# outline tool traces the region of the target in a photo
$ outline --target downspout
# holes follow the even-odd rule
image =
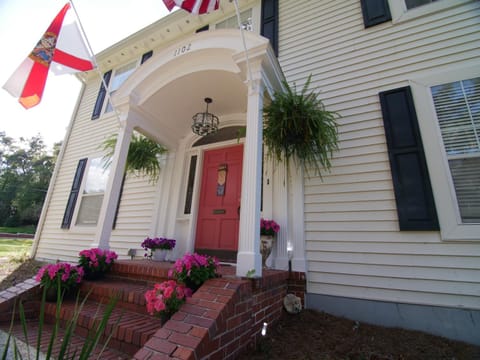
[[[59,171],[66,149],[68,143],[72,132],[73,126],[74,121],[76,117],[80,106],[81,100],[85,91],[86,86],[84,82],[80,80],[82,84],[74,109],[71,116],[70,122],[67,129],[57,160],[55,164],[54,171],[50,180],[48,189],[46,197],[43,204],[41,213],[35,234],[30,255],[31,258],[35,258],[39,243],[40,235],[43,229],[46,217],[47,210],[50,204],[51,198],[53,193],[54,185],[56,181]]]

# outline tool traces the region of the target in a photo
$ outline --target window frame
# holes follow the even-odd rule
[[[91,196],[99,196],[100,193],[89,194],[85,194],[85,190],[89,176],[90,169],[93,161],[99,158],[101,162],[103,157],[103,156],[99,154],[94,154],[96,155],[89,156],[85,168],[83,176],[81,185],[79,191],[74,213],[72,217],[72,226],[78,229],[90,229],[94,228],[98,226],[98,221],[94,224],[82,224],[78,223],[80,212],[81,207],[84,196],[88,197]],[[102,196],[104,196],[106,188],[105,188]],[[100,214],[101,208],[100,206],[98,215]],[[107,182],[108,184],[108,175],[107,176]],[[102,201],[103,204],[103,198]]]
[[[406,4],[404,0],[388,0],[389,5],[392,18],[392,23],[397,23],[411,20],[433,13],[441,11],[464,4],[470,2],[470,0],[441,0],[420,6],[411,9],[407,9]]]
[[[260,34],[260,25],[261,21],[260,16],[260,10],[261,10],[259,5],[255,5],[255,6],[248,7],[243,9],[240,9],[240,13],[243,13],[251,9],[252,28],[252,32],[256,34]],[[217,25],[226,21],[232,18],[236,19],[237,15],[232,16],[226,17],[212,24],[210,24],[210,30],[214,30],[217,29]],[[223,28],[226,29],[230,29],[228,28]]]
[[[430,87],[438,85],[474,78],[480,76],[480,68],[473,64],[452,68],[447,71],[441,71],[427,76],[414,78],[409,80],[414,100],[429,173],[439,221],[442,240],[453,241],[475,240],[480,242],[480,224],[474,223],[462,223],[455,190],[437,116]]]

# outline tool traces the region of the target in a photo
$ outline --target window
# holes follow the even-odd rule
[[[128,78],[131,74],[136,69],[137,61],[124,65],[124,66],[116,70],[113,75],[112,79],[109,85],[109,99],[120,87]],[[114,110],[109,100],[104,113],[108,113]]]
[[[405,2],[407,9],[411,9],[416,7],[428,4],[439,0],[405,0]]]
[[[388,0],[393,23],[408,21],[423,16],[442,11],[470,2],[470,0]]]
[[[432,96],[451,175],[455,191],[460,215],[462,223],[480,223],[480,77],[477,78],[438,85],[431,87]]]
[[[439,222],[442,240],[469,240],[480,241],[480,225],[479,210],[480,188],[480,150],[479,145],[480,109],[480,70],[476,63],[450,67],[447,71],[440,71],[421,77],[413,77],[410,81],[426,158]]]
[[[104,193],[109,175],[109,169],[104,169],[104,163],[101,158],[94,158],[89,163],[84,186],[77,218],[76,225],[96,225],[98,220],[99,213],[102,205]]]
[[[249,9],[240,13],[240,17],[242,28],[247,31],[253,31],[252,10],[253,9]],[[234,16],[229,18],[217,24],[216,24],[215,28],[218,29],[239,29],[237,16],[236,15]]]
[[[107,93],[107,88],[110,96],[120,87],[133,72],[136,69],[138,61],[134,61],[114,71],[110,70],[104,73],[103,77],[103,81],[100,85],[100,87],[94,107],[91,119],[94,120],[100,118],[101,114],[111,112],[113,108],[109,101],[104,109],[104,103]],[[152,50],[143,54],[139,63],[142,64],[149,59],[153,54]]]

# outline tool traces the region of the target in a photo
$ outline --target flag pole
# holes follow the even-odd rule
[[[86,44],[89,52],[90,52],[96,73],[99,75],[102,84],[105,89],[106,99],[107,97],[107,102],[111,105],[116,117],[119,124],[121,126],[120,114],[118,112],[116,108],[113,104],[111,100],[110,94],[108,90],[108,86],[105,81],[103,74],[100,72],[96,58],[87,36],[85,32],[79,16],[74,4],[72,0],[68,0],[71,6],[78,24],[79,29],[83,38],[84,38]]]
[[[234,2],[236,13],[238,25],[240,29],[242,40],[246,58],[246,62],[248,75],[249,79],[248,78],[246,82],[254,80],[253,79],[250,66],[248,52],[245,39],[243,25],[242,27],[238,3],[238,0],[234,0]]]

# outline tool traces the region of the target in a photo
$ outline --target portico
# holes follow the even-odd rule
[[[282,86],[283,74],[267,39],[252,33],[245,33],[245,48],[239,30],[223,30],[195,34],[160,51],[134,72],[115,94],[112,100],[117,112],[120,124],[117,144],[110,171],[110,176],[101,209],[95,242],[102,247],[108,247],[116,204],[119,194],[130,139],[134,129],[167,147],[169,151],[163,171],[168,173],[169,181],[163,181],[159,190],[165,207],[158,209],[156,231],[162,231],[163,235],[177,238],[182,244],[177,251],[193,251],[195,238],[199,186],[197,182],[191,215],[182,214],[183,185],[193,144],[200,138],[191,131],[191,116],[203,108],[204,97],[209,97],[214,100],[210,108],[220,119],[220,129],[235,126],[247,127],[243,150],[243,162],[238,232],[237,275],[244,276],[249,272],[261,277],[262,272],[259,248],[259,225],[262,190],[262,111],[264,101]],[[263,216],[271,216],[272,205],[264,205]],[[197,150],[201,162],[203,153],[201,149]],[[228,145],[229,141],[209,146]],[[281,225],[286,234],[287,227],[286,223]]]

